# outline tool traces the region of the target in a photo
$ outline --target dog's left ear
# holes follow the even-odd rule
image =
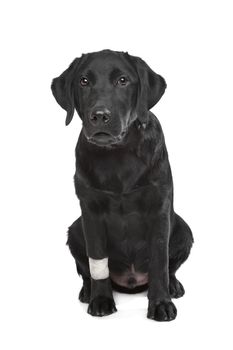
[[[138,75],[139,81],[136,111],[138,117],[137,118],[144,127],[146,126],[148,116],[148,112],[160,99],[164,93],[167,86],[164,78],[158,74],[153,71],[141,58],[129,55],[130,54],[126,53],[128,59],[134,67]]]
[[[52,91],[53,94],[57,102],[62,108],[66,110],[67,114],[66,119],[66,125],[68,125],[71,121],[73,117],[75,108],[73,92],[73,82],[74,74],[79,63],[80,59],[81,58],[76,58],[64,72],[58,77],[53,79],[51,87]]]

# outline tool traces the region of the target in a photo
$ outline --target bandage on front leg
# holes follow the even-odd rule
[[[93,259],[89,257],[89,265],[91,277],[96,280],[103,279],[105,279],[109,277],[108,258],[98,259]]]

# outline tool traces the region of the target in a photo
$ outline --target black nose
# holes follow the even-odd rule
[[[89,118],[91,123],[95,126],[100,126],[105,124],[109,122],[111,117],[110,112],[106,110],[102,110],[98,109],[99,110],[96,110],[91,113]]]

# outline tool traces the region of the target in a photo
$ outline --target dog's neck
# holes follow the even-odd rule
[[[166,156],[166,149],[164,141],[163,132],[157,119],[154,115],[149,121],[146,128],[138,128],[138,124],[136,121],[131,124],[123,144],[110,148],[102,147],[89,143],[82,130],[76,149],[76,179],[87,184],[92,187],[103,190],[118,191],[128,190],[132,187],[138,182],[142,186],[147,185],[149,181],[143,181],[144,177],[148,180],[149,176],[144,176],[150,172],[156,172],[158,161]],[[115,178],[114,187],[109,187],[109,178]],[[130,178],[128,174],[134,174]],[[110,185],[113,186],[112,180]],[[132,173],[132,165],[134,170]],[[153,149],[154,151],[148,151]]]

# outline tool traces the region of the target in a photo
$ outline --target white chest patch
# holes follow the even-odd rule
[[[91,277],[96,280],[108,278],[109,277],[108,258],[98,259],[93,259],[89,257],[89,265]]]

